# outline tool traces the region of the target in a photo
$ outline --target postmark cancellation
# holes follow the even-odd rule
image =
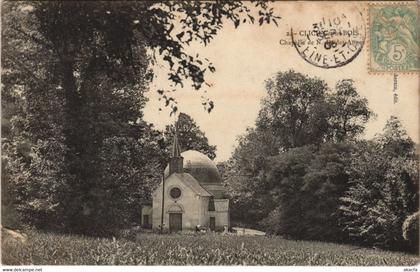
[[[292,43],[299,54],[304,60],[313,65],[318,67],[327,69],[341,67],[353,61],[361,51],[363,47],[365,39],[365,26],[363,23],[363,18],[362,13],[356,10],[349,10],[349,11],[332,14],[329,12],[318,18],[310,24],[299,25],[290,31],[292,39]]]

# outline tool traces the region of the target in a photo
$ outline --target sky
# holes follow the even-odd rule
[[[398,116],[414,141],[419,142],[419,74],[397,74],[397,93],[399,98],[397,103],[393,102],[394,73],[376,74],[369,73],[368,65],[369,59],[369,33],[366,33],[365,43],[360,54],[351,62],[341,67],[329,69],[320,68],[306,62],[291,45],[280,45],[280,39],[290,40],[286,33],[293,27],[310,23],[319,19],[328,10],[328,16],[341,14],[344,10],[350,13],[356,10],[361,11],[363,22],[367,24],[368,20],[365,3],[350,3],[341,2],[337,4],[330,2],[317,3],[313,2],[274,2],[274,11],[281,16],[278,28],[273,24],[260,26],[256,25],[241,25],[236,30],[231,23],[227,23],[211,43],[206,46],[195,44],[186,49],[190,52],[197,52],[203,57],[209,58],[216,68],[216,72],[207,74],[207,79],[213,86],[196,92],[189,84],[184,84],[184,88],[177,87],[173,95],[177,100],[179,111],[189,114],[206,134],[210,144],[217,146],[216,162],[228,160],[236,144],[237,137],[245,132],[246,128],[254,126],[261,100],[265,95],[264,81],[278,72],[292,70],[323,79],[332,89],[338,80],[348,78],[353,79],[360,95],[368,99],[370,108],[378,115],[367,124],[364,138],[372,138],[376,133],[380,133],[390,115]],[[155,66],[156,77],[147,94],[149,101],[146,106],[144,119],[161,129],[175,121],[174,117],[169,117],[170,109],[165,108],[156,91],[160,88],[169,88],[166,64],[162,62]],[[203,94],[215,103],[215,107],[209,114],[201,104]]]

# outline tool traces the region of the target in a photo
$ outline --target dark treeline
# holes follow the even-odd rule
[[[409,138],[396,116],[389,119],[382,133],[369,141],[359,139],[368,121],[374,114],[369,110],[367,100],[359,96],[352,80],[340,80],[332,90],[323,80],[306,76],[293,71],[278,74],[266,82],[267,95],[263,100],[255,128],[251,128],[241,137],[231,159],[223,165],[224,178],[232,197],[232,219],[288,238],[355,243],[391,249],[416,249],[418,238],[418,215],[411,216],[418,210],[418,162],[414,142]]]

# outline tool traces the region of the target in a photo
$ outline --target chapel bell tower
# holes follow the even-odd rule
[[[169,175],[173,174],[174,173],[182,173],[183,171],[183,158],[181,155],[180,148],[178,140],[178,132],[177,125],[175,122],[175,131],[174,135],[173,140],[172,152],[169,164]]]

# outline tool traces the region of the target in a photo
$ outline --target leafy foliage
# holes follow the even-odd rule
[[[332,91],[322,80],[291,71],[277,74],[266,82],[267,97],[263,99],[255,129],[248,129],[246,134],[239,139],[238,146],[225,167],[225,181],[234,200],[232,211],[239,220],[255,226],[256,222],[267,232],[298,239],[351,242],[391,249],[406,250],[407,244],[402,235],[401,228],[405,219],[417,210],[418,202],[418,162],[414,143],[409,137],[396,117],[391,117],[384,129],[383,134],[370,141],[362,141],[357,138],[364,130],[365,124],[374,114],[369,110],[366,99],[359,96],[352,80],[340,80]]]
[[[1,222],[2,226],[11,229],[17,229],[21,228],[21,222],[19,219],[19,215],[14,204],[16,197],[13,193],[13,189],[11,187],[12,184],[9,178],[11,176],[7,173],[5,173],[6,168],[5,166],[6,162],[2,160],[2,164],[1,197]]]
[[[335,87],[335,93],[327,98],[327,102],[329,111],[328,124],[330,128],[328,138],[337,141],[343,141],[348,139],[352,139],[364,132],[365,125],[374,114],[369,108],[367,99],[360,97],[354,85],[354,80],[345,79],[338,82]]]
[[[5,17],[3,33],[4,44],[2,48],[4,57],[3,70],[5,102],[7,112],[6,133],[3,147],[15,203],[24,223],[48,229],[73,231],[101,235],[109,233],[118,225],[126,224],[126,220],[116,220],[107,224],[95,223],[112,218],[123,210],[131,214],[126,218],[133,218],[138,211],[136,205],[127,211],[116,193],[125,193],[139,201],[147,196],[138,194],[136,189],[147,182],[147,176],[154,164],[145,163],[144,156],[152,154],[160,156],[159,148],[153,145],[157,137],[147,136],[156,134],[153,128],[143,122],[141,109],[146,101],[144,97],[148,61],[144,44],[141,40],[131,44],[131,50],[127,51],[124,44],[119,42],[117,34],[129,38],[135,34],[123,32],[122,22],[115,18],[104,21],[94,16],[96,3],[79,2],[6,2],[4,6]],[[143,164],[127,164],[132,168],[119,175],[120,184],[114,181],[106,186],[108,201],[104,202],[98,196],[106,182],[101,167],[103,151],[116,145],[114,138],[120,139],[119,144],[125,146],[127,156],[138,155]],[[139,151],[129,147],[141,137],[148,146]],[[155,150],[146,154],[147,147]],[[127,63],[128,59],[134,62]]]
[[[171,1],[109,2],[65,2],[47,3],[43,1],[31,3],[41,23],[42,34],[60,54],[65,54],[70,61],[73,54],[99,41],[94,35],[107,42],[102,47],[108,52],[106,56],[116,59],[113,63],[128,72],[140,75],[142,68],[142,60],[138,58],[137,45],[143,44],[155,51],[151,59],[152,65],[161,59],[166,63],[169,69],[168,80],[175,86],[184,86],[185,81],[190,81],[193,89],[198,90],[206,83],[205,75],[208,71],[215,72],[216,68],[208,59],[200,58],[199,54],[188,54],[186,49],[193,41],[207,45],[214,37],[227,21],[232,21],[237,28],[241,23],[253,23],[257,17],[259,24],[274,22],[280,18],[275,15],[269,5],[263,1],[253,1],[249,4],[241,1],[208,2],[196,1]],[[165,99],[167,105],[171,105],[174,112],[177,110],[175,100],[166,94]],[[204,106],[210,111],[214,105],[212,101],[207,101]],[[139,79],[153,78],[153,72]],[[61,31],[65,26],[69,31]]]
[[[324,81],[314,78],[310,78],[302,74],[293,71],[289,71],[284,73],[279,73],[272,79],[267,80],[266,84],[267,96],[262,100],[262,105],[256,125],[264,129],[273,131],[274,135],[281,146],[284,149],[302,146],[308,144],[318,144],[322,142],[328,125],[326,117],[325,106],[326,102],[325,97],[327,89],[327,85]]]
[[[99,176],[95,186],[91,186],[87,194],[78,196],[74,201],[82,203],[81,211],[82,217],[79,216],[78,226],[73,227],[75,231],[79,227],[85,233],[93,235],[108,235],[116,233],[122,228],[133,224],[140,223],[140,214],[142,203],[148,199],[160,180],[160,176],[162,165],[158,147],[156,147],[152,137],[149,142],[145,139],[138,140],[133,138],[123,137],[111,137],[104,140],[98,155],[97,167]],[[106,224],[106,228],[102,227]]]
[[[255,21],[253,12],[257,10],[259,24],[274,22],[277,17],[264,1],[248,3],[237,1],[216,2],[184,1],[97,2],[83,1],[17,1],[2,2],[2,108],[8,112],[2,115],[4,159],[13,197],[24,222],[34,226],[100,235],[109,234],[132,219],[138,217],[139,206],[132,203],[140,203],[148,197],[165,162],[165,148],[162,135],[142,120],[143,116],[142,110],[146,102],[144,94],[148,85],[153,78],[151,66],[162,59],[169,67],[168,79],[175,86],[189,80],[196,91],[205,84],[205,71],[215,72],[215,68],[209,60],[203,59],[197,54],[189,54],[185,47],[192,42],[208,43],[218,32],[226,21],[233,21],[236,27],[243,23]],[[204,104],[210,112],[214,105],[211,100]],[[174,100],[166,96],[175,113]],[[112,217],[115,221],[107,222]]]
[[[272,186],[268,187],[271,197],[272,205],[273,209],[261,223],[265,230],[272,233],[298,239],[333,241],[342,241],[346,239],[337,222],[338,218],[337,209],[340,203],[339,199],[344,193],[348,187],[348,177],[346,173],[346,167],[348,163],[351,145],[344,143],[337,144],[328,143],[320,146],[318,151],[315,146],[307,146],[291,149],[271,158],[272,162],[268,171],[268,183]]]
[[[272,131],[280,149],[286,149],[311,144],[318,145],[327,141],[342,141],[346,139],[353,139],[363,132],[364,126],[373,114],[368,107],[366,99],[359,96],[352,80],[342,80],[337,83],[333,92],[322,79],[312,78],[291,70],[286,72],[279,72],[272,78],[266,81],[267,96],[262,101],[262,106],[256,124],[258,129]]]
[[[391,117],[385,126],[384,133],[373,142],[368,142],[361,146],[354,155],[349,169],[351,186],[342,200],[342,223],[346,231],[357,241],[385,248],[402,249],[406,246],[401,230],[403,223],[407,216],[415,212],[418,206],[418,160],[415,154],[414,144],[407,135],[397,118]]]
[[[249,129],[238,141],[238,145],[228,163],[225,181],[233,198],[232,217],[255,226],[259,223],[267,231],[291,236],[295,238],[335,240],[345,239],[336,222],[336,212],[340,198],[348,187],[348,176],[346,172],[353,141],[362,133],[365,124],[373,114],[368,108],[366,99],[359,96],[352,80],[343,80],[338,82],[334,90],[331,90],[323,80],[298,73],[294,71],[278,73],[266,82],[267,95],[264,99],[254,129]]]
[[[64,158],[67,147],[53,139],[47,141],[39,140],[36,144],[31,147],[27,158],[30,162],[19,156],[16,150],[10,157],[11,161],[9,170],[14,183],[12,189],[15,196],[16,209],[20,212],[23,222],[28,223],[37,227],[43,227],[47,229],[55,228],[59,228],[62,222],[67,221],[64,216],[66,208],[66,204],[69,197],[68,193],[69,189],[68,183],[69,181],[64,163]],[[10,148],[14,150],[14,146]]]
[[[336,241],[347,241],[346,235],[341,229],[338,223],[340,217],[337,211],[340,204],[340,198],[349,187],[349,177],[347,169],[351,159],[351,152],[354,147],[352,144],[345,142],[339,143],[329,143],[323,144],[315,154],[303,178],[304,183],[301,189],[303,196],[299,199],[304,199],[303,204],[304,215],[301,224],[305,226],[305,234],[302,236],[311,240]]]
[[[222,177],[230,195],[231,215],[232,221],[245,223],[254,227],[258,227],[258,221],[266,217],[271,210],[269,199],[266,194],[268,189],[264,186],[270,156],[274,156],[278,151],[277,145],[271,133],[263,130],[247,129],[247,133],[238,138],[238,146],[234,151],[230,160],[226,162]]]
[[[303,178],[306,173],[314,154],[315,146],[305,146],[291,149],[285,152],[271,158],[267,181],[269,182],[268,193],[272,198],[267,200],[275,203],[274,207],[274,214],[278,220],[274,225],[268,225],[263,220],[262,224],[272,232],[276,234],[280,234],[294,238],[305,238],[305,195],[302,191],[304,184]],[[267,222],[271,223],[272,219]]]
[[[413,250],[414,251],[418,253],[419,247],[419,219],[420,215],[418,210],[417,212],[407,217],[403,224],[403,235],[404,239],[408,241],[410,246]]]

